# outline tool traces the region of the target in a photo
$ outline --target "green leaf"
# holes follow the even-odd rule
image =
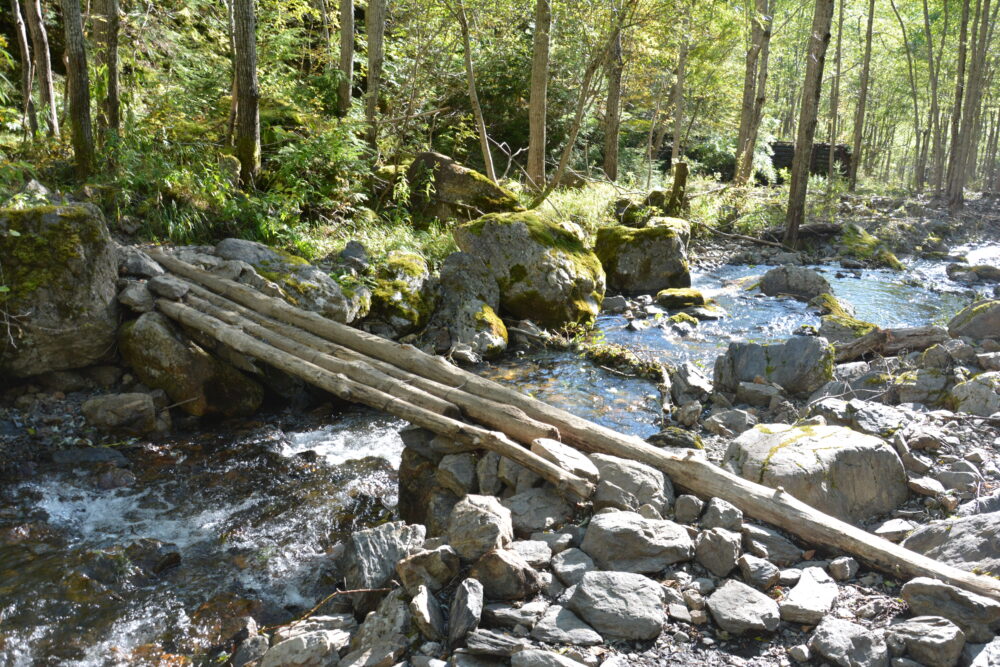
[[[9,287],[5,285],[0,285],[0,293],[6,293],[10,291]]]
[[[20,232],[19,232],[15,230],[8,230],[7,232],[10,237],[19,237],[21,236]]]

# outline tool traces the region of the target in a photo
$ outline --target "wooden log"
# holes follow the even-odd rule
[[[1000,601],[1000,582],[947,565],[913,552],[814,509],[785,492],[774,490],[736,476],[687,450],[683,454],[657,449],[635,436],[626,436],[456,367],[439,357],[432,357],[410,346],[398,344],[297,309],[277,299],[262,295],[243,285],[216,277],[155,249],[149,254],[172,272],[195,281],[246,306],[305,329],[314,334],[440,383],[458,387],[471,394],[517,407],[533,418],[557,427],[563,441],[585,450],[605,453],[646,463],[664,471],[678,485],[702,496],[723,498],[754,518],[771,523],[813,544],[847,552],[894,576],[927,576]]]
[[[932,346],[943,342],[949,339],[949,334],[943,326],[922,326],[921,327],[888,329],[876,329],[855,340],[837,347],[835,358],[838,363],[853,361],[868,355],[895,356],[904,351],[922,351]]]
[[[471,447],[488,449],[514,461],[539,475],[563,493],[585,499],[590,497],[594,490],[593,484],[572,474],[514,442],[501,432],[495,432],[442,415],[413,404],[397,396],[352,380],[341,373],[335,373],[257,340],[233,326],[182,303],[159,298],[155,305],[164,314],[182,324],[202,332],[242,353],[268,363],[348,401],[360,403],[383,411]]]

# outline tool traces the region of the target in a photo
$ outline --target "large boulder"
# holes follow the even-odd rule
[[[425,152],[416,156],[407,172],[407,179],[410,185],[412,205],[417,212],[429,217],[470,220],[489,213],[518,211],[523,210],[515,196],[507,190],[494,183],[481,173],[463,166],[448,156],[433,152]]]
[[[290,303],[304,310],[315,312],[342,323],[351,323],[367,314],[371,303],[371,292],[363,285],[342,286],[329,275],[300,257],[256,242],[232,238],[226,238],[215,247],[215,254],[223,260],[248,263],[258,274],[278,287],[282,296]]]
[[[457,252],[448,256],[441,267],[434,310],[421,337],[422,344],[436,354],[446,354],[460,346],[468,346],[474,355],[488,359],[503,353],[506,349],[508,341],[508,331],[497,313],[500,301],[499,287],[491,272],[482,260],[467,253]]]
[[[670,224],[638,229],[621,226],[606,227],[599,230],[595,244],[595,252],[606,272],[609,287],[626,294],[656,293],[663,289],[689,287],[691,283],[685,244],[681,235]]]
[[[426,324],[433,306],[431,295],[426,287],[431,274],[426,261],[414,253],[396,251],[389,254],[384,265],[379,270],[371,296],[371,308],[365,322],[366,329],[382,336],[394,338],[416,331]]]
[[[727,352],[716,360],[714,371],[715,389],[735,393],[741,382],[753,382],[760,378],[768,382],[776,383],[790,393],[800,395],[808,395],[834,379],[834,350],[824,338],[794,336],[785,342],[766,345],[754,343],[730,343]]]
[[[791,426],[780,424],[757,425],[731,442],[722,465],[744,478],[776,489],[780,488],[817,509],[845,520],[853,522],[892,511],[908,498],[907,476],[899,456],[891,446],[879,438],[837,426]]]
[[[953,519],[920,527],[905,539],[903,546],[911,550],[960,568],[989,574],[1000,577],[1000,512],[988,513]]]
[[[91,205],[46,206],[21,210],[0,209],[0,310],[7,314],[0,323],[0,377],[25,377],[53,371],[84,367],[98,362],[113,348],[118,321],[116,293],[118,263],[116,250],[100,211]]]
[[[643,575],[623,572],[589,572],[582,577],[568,603],[570,609],[607,639],[649,640],[659,636],[666,618],[664,612],[664,592],[659,584]]]
[[[960,383],[955,386],[951,393],[956,410],[975,415],[987,417],[1000,411],[1000,371],[995,371],[980,374],[965,382]]]
[[[659,572],[671,564],[691,559],[694,554],[694,545],[688,532],[680,525],[668,520],[647,519],[636,513],[620,511],[595,515],[590,523],[580,548],[598,564],[605,569],[641,573]]]
[[[761,292],[769,296],[791,296],[798,300],[807,302],[822,294],[831,292],[830,286],[824,277],[814,270],[803,267],[785,265],[769,270],[763,277],[760,284]]]
[[[119,348],[124,359],[143,383],[152,388],[164,390],[173,402],[189,414],[197,416],[216,414],[227,416],[243,416],[251,414],[259,408],[263,398],[263,387],[231,366],[211,356],[201,347],[187,338],[164,316],[152,311],[123,326],[119,336]]]
[[[954,337],[966,337],[974,339],[995,338],[1000,337],[1000,300],[983,300],[972,304],[961,311],[948,323],[947,327],[950,334]]]
[[[637,511],[642,505],[651,505],[662,517],[669,510],[674,498],[674,490],[670,479],[661,471],[639,462],[604,454],[591,454],[590,459],[599,472],[599,480],[593,501],[597,509],[611,507],[622,510]]]
[[[556,328],[568,323],[591,323],[599,313],[605,290],[605,274],[596,256],[586,248],[577,237],[531,212],[488,215],[454,229],[453,234],[459,248],[483,261],[500,287],[500,304],[503,310],[518,319],[529,319],[545,327]]]

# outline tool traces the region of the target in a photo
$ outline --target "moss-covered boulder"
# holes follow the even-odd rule
[[[504,324],[497,314],[500,300],[499,288],[493,275],[484,263],[478,258],[466,253],[458,252],[449,256],[441,267],[434,309],[427,326],[420,336],[421,345],[437,354],[447,354],[462,346],[467,346],[476,357],[488,359],[495,357],[505,351],[508,343],[508,333]]]
[[[413,253],[397,251],[390,253],[377,273],[375,285],[372,290],[371,309],[365,323],[365,328],[372,332],[385,337],[396,338],[418,330],[425,325],[433,306],[433,299],[427,288],[430,272],[425,259]]]
[[[295,306],[343,323],[351,323],[365,316],[371,306],[371,292],[362,284],[342,285],[327,274],[304,259],[283,251],[256,242],[232,238],[221,241],[215,248],[215,254],[223,260],[244,262],[252,267],[257,274],[275,285],[284,299]]]
[[[857,224],[849,224],[844,227],[841,237],[841,253],[845,256],[867,262],[873,266],[901,270],[905,268],[895,255],[886,247],[884,243]]]
[[[691,232],[691,227],[689,222],[681,218],[666,216],[656,216],[649,219],[644,227],[666,227],[675,231],[686,246],[690,242]]]
[[[759,378],[779,385],[791,394],[808,395],[834,379],[834,349],[824,338],[794,336],[785,342],[766,345],[754,343],[730,343],[726,353],[717,359],[714,370],[715,390],[735,393],[741,382],[755,382]]]
[[[492,214],[456,228],[453,233],[460,249],[480,259],[487,267],[500,288],[500,305],[503,311],[518,319],[529,319],[546,328],[556,328],[569,323],[590,324],[599,313],[605,290],[605,274],[596,256],[583,245],[579,238],[531,212]]]
[[[943,370],[935,368],[921,368],[900,373],[893,378],[891,387],[899,403],[917,403],[932,407],[944,407],[948,405],[950,397],[949,390],[953,384],[953,376]]]
[[[447,156],[434,152],[427,152],[416,155],[407,172],[411,195],[410,200],[415,212],[425,216],[445,220],[452,219],[471,220],[489,213],[519,211],[523,210],[514,194],[491,181],[485,175],[464,166]]]
[[[196,416],[214,415],[245,416],[254,413],[261,405],[263,394],[261,386],[232,367],[214,358],[202,348],[187,338],[165,317],[159,313],[147,313],[122,327],[119,337],[119,345],[123,357],[143,383],[151,388],[164,390],[173,402],[186,412]]]
[[[957,384],[952,391],[952,404],[957,411],[963,412],[984,417],[988,417],[1000,411],[1000,372],[986,372],[978,375],[965,382]]]
[[[978,340],[988,338],[1000,339],[1000,300],[982,300],[972,304],[961,311],[949,322],[947,327],[950,335],[954,337],[966,337]]]
[[[663,290],[657,293],[656,298],[657,303],[665,308],[676,309],[706,305],[706,300],[703,294],[698,290],[690,288],[672,288]]]
[[[655,293],[668,288],[686,288],[691,284],[685,244],[680,234],[668,225],[635,229],[623,226],[604,227],[598,231],[595,247],[595,252],[605,270],[609,288],[627,294]]]
[[[20,210],[0,209],[0,368],[0,377],[25,377],[53,371],[84,367],[96,363],[113,348],[118,321],[116,286],[118,263],[116,250],[101,212],[90,204],[36,207]]]
[[[769,296],[790,296],[798,300],[807,302],[820,295],[832,292],[827,280],[815,270],[798,266],[784,265],[772,269],[765,273],[760,283],[761,292]]]
[[[818,309],[821,315],[821,323],[819,334],[835,345],[852,341],[876,329],[877,325],[855,318],[850,308],[829,293],[823,293],[809,301],[809,305]]]

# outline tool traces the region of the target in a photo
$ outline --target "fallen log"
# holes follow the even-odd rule
[[[774,490],[733,475],[688,450],[683,454],[657,449],[635,436],[626,436],[456,367],[441,358],[428,355],[411,346],[399,344],[295,308],[280,300],[262,295],[243,285],[214,276],[155,249],[149,254],[172,272],[199,283],[241,304],[366,355],[443,384],[459,387],[470,394],[517,407],[533,418],[558,428],[563,441],[585,450],[605,453],[646,463],[663,471],[678,485],[698,495],[725,499],[751,517],[773,524],[813,544],[849,553],[894,576],[927,576],[1000,601],[1000,582],[947,565],[908,550],[812,508],[780,489]]]
[[[869,355],[895,356],[904,351],[921,351],[949,339],[949,334],[943,326],[922,326],[910,328],[884,329],[878,328],[853,341],[837,346],[835,356],[836,363],[843,363],[857,360]]]
[[[155,306],[164,314],[182,324],[204,333],[242,353],[270,364],[348,401],[359,403],[381,410],[470,447],[488,449],[514,461],[539,475],[563,493],[586,499],[595,491],[593,484],[566,471],[509,439],[504,433],[491,431],[439,414],[408,402],[400,397],[355,381],[342,374],[329,371],[294,355],[269,346],[234,327],[180,302],[158,299]]]

